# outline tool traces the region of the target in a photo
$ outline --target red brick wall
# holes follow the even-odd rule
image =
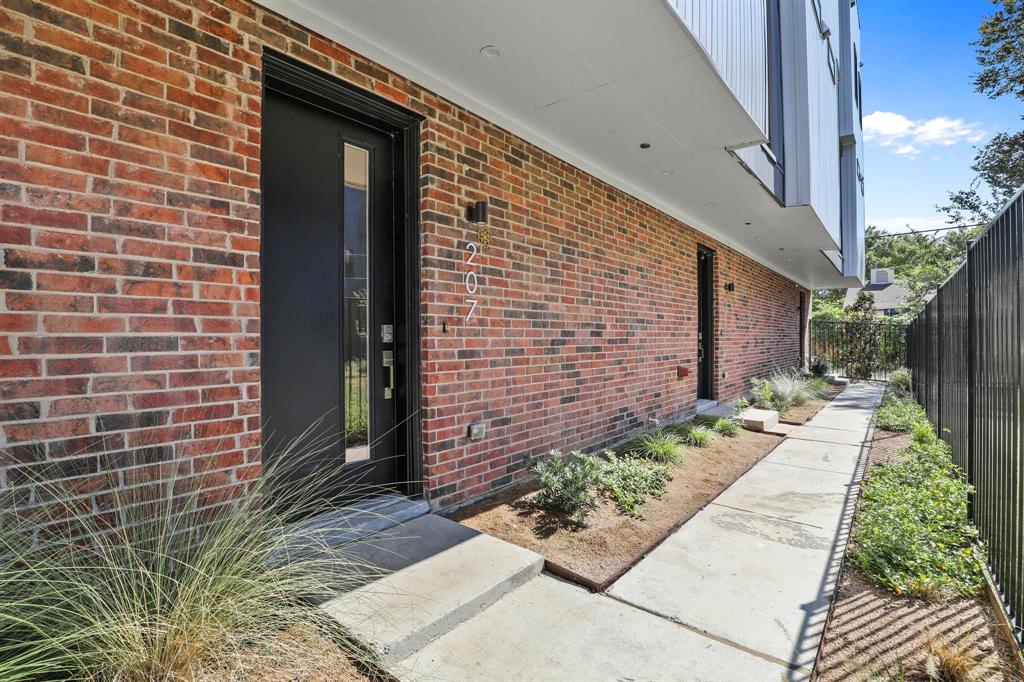
[[[618,440],[654,417],[664,420],[690,414],[695,406],[695,292],[697,243],[716,249],[717,396],[723,400],[743,393],[751,376],[798,363],[798,289],[792,282],[401,77],[246,1],[2,0],[0,11],[0,244],[3,248],[0,356],[0,416],[5,457],[0,483],[20,501],[34,500],[30,477],[68,478],[97,495],[115,471],[127,485],[167,459],[214,472],[208,483],[232,491],[259,472],[259,211],[261,50],[268,45],[422,114],[423,427],[426,486],[437,507],[457,503],[524,474],[523,457],[552,448],[591,448]],[[466,325],[464,243],[476,233],[462,218],[467,202],[488,198],[494,242],[477,259],[481,305]],[[488,422],[487,439],[469,443],[465,427],[479,418]],[[677,379],[678,364],[691,368],[689,378]]]

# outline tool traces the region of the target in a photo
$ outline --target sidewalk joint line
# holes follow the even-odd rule
[[[718,502],[713,502],[708,505],[720,507],[773,519],[817,529],[825,530],[824,527],[809,523],[794,520],[761,512],[725,504]]]
[[[721,636],[717,635],[668,617],[642,605],[631,602],[612,594],[602,592],[604,596],[636,609],[646,612],[662,620],[666,621],[700,636],[726,645],[754,656],[786,668],[792,671],[812,674],[812,669],[804,665],[793,664],[771,655]]]

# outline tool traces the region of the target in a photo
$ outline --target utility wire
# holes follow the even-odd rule
[[[890,233],[886,232],[880,232],[869,235],[866,238],[887,237],[900,236],[904,235],[923,234],[931,233],[949,230],[969,228],[981,226],[984,223],[978,223],[976,224],[971,224],[951,226],[924,230],[912,230],[905,232]]]

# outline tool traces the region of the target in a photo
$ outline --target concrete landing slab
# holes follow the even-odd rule
[[[608,593],[621,600],[798,668],[804,675],[811,673],[842,556],[834,532],[800,523],[711,504],[675,533],[610,588]],[[732,673],[722,679],[747,679],[743,675]]]
[[[707,399],[698,399],[697,402],[696,413],[700,415],[704,414],[718,406],[718,401]]]
[[[396,493],[368,497],[349,504],[344,507],[328,511],[300,522],[304,530],[320,538],[325,545],[331,547],[359,541],[376,533],[383,531],[421,516],[429,512],[429,506],[426,500],[414,500]]]
[[[698,408],[699,415],[703,417],[714,418],[731,417],[733,414],[737,400],[736,399],[723,403],[721,403],[702,411]]]
[[[634,607],[545,575],[538,577],[391,669],[402,680],[503,681],[573,680],[588,681],[653,680],[786,680],[787,669],[777,664],[699,634]],[[713,602],[707,593],[702,599]]]
[[[543,569],[543,556],[435,515],[426,515],[344,549],[348,555],[383,570],[386,575],[320,604],[322,608],[359,638],[373,646],[386,661],[400,660],[470,617],[474,616],[538,574]]]
[[[804,425],[796,428],[789,434],[791,438],[820,442],[860,446],[865,439],[866,429],[858,431]]]
[[[774,462],[763,461],[745,474],[715,499],[714,504],[814,526],[833,532],[837,529],[849,498],[855,494],[856,483],[852,473],[803,468],[796,470],[791,465]]]
[[[857,471],[861,450],[860,446],[826,443],[790,438],[781,443],[762,461],[794,466],[833,471],[852,475]]]
[[[779,412],[772,410],[767,410],[752,408],[748,408],[737,416],[747,430],[762,432],[770,430],[779,424]]]

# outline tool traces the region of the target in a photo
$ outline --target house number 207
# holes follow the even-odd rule
[[[473,297],[476,293],[479,285],[479,281],[477,273],[475,269],[474,260],[479,251],[479,247],[477,243],[471,241],[467,242],[466,249],[468,256],[466,262],[467,270],[464,276],[464,283],[466,292],[470,297],[465,300],[470,307],[464,319],[465,323],[469,321],[473,315],[478,304],[479,300]]]

